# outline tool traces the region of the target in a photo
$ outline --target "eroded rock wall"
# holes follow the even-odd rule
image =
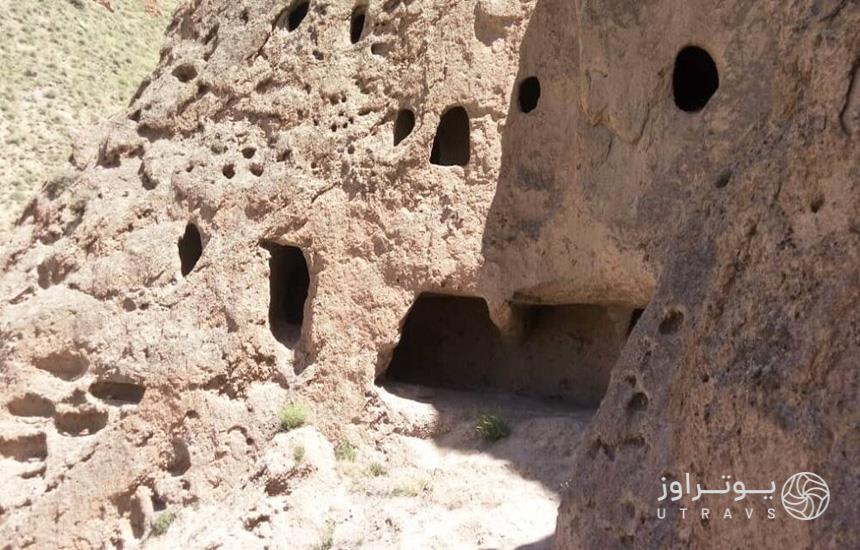
[[[278,407],[298,395],[314,404],[315,424],[332,437],[370,438],[390,421],[372,382],[387,366],[409,308],[421,293],[482,296],[499,331],[514,335],[520,325],[515,304],[588,304],[645,310],[622,353],[595,421],[571,467],[572,481],[559,515],[557,547],[710,544],[714,535],[742,546],[763,540],[855,542],[857,481],[851,457],[857,455],[857,320],[858,188],[856,73],[860,11],[854,2],[690,2],[564,1],[370,2],[358,41],[350,31],[353,2],[288,2],[195,0],[178,11],[157,71],[114,127],[75,148],[78,179],[50,186],[31,204],[2,255],[0,329],[4,408],[0,413],[3,457],[16,465],[4,470],[2,538],[15,544],[97,545],[140,538],[152,509],[166,502],[213,507],[238,487],[261,482],[256,466],[276,429]],[[725,524],[655,522],[651,516],[661,474],[683,471],[708,472],[734,468],[751,478],[785,468],[814,469],[833,481],[840,497],[824,522],[756,524],[756,532]],[[307,299],[295,339],[271,331],[270,254],[275,245],[299,247],[308,269]],[[672,74],[676,53],[691,43],[707,49],[719,69],[720,87],[702,111],[685,113],[673,101]],[[456,107],[468,114],[469,148],[464,167],[461,144],[433,152],[439,121]],[[538,106],[523,114],[518,84],[533,75],[541,80]],[[415,128],[395,146],[395,120],[402,109],[414,112]],[[188,240],[190,223],[199,233],[200,258]]]
[[[650,2],[576,2],[584,113],[615,136],[605,162],[577,176],[604,182],[641,182],[643,192],[636,194],[640,221],[651,227],[652,255],[662,258],[653,298],[625,348],[587,440],[579,450],[559,518],[556,541],[557,548],[636,547],[843,547],[857,544],[858,471],[853,458],[860,450],[857,413],[860,330],[858,323],[858,225],[860,159],[857,134],[850,124],[860,45],[860,6],[854,2]],[[723,474],[763,487],[801,471],[817,472],[830,484],[830,507],[822,517],[808,523],[787,517],[776,496],[774,521],[765,520],[766,505],[750,504],[758,516],[748,522],[734,502],[735,520],[726,520],[720,502],[711,502],[712,518],[703,520],[697,507],[684,522],[670,504],[668,520],[656,520],[661,478],[682,479],[686,471],[705,485],[718,485]],[[692,115],[675,110],[667,101],[671,54],[686,43],[701,45],[712,54],[719,69],[720,87],[704,110]]]

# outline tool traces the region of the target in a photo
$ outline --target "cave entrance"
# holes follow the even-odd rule
[[[279,14],[275,26],[279,28],[285,28],[290,32],[296,30],[300,25],[309,12],[310,4],[310,0],[299,0]]]
[[[393,142],[394,146],[398,145],[410,135],[414,128],[415,124],[415,116],[413,111],[409,109],[401,109],[396,116],[394,126],[394,135]]]
[[[540,80],[536,77],[528,77],[520,83],[519,90],[519,103],[521,112],[528,113],[537,108],[541,93]]]
[[[719,87],[719,74],[716,64],[710,54],[705,50],[697,46],[686,46],[677,55],[673,72],[673,94],[677,107],[683,111],[692,113],[702,110],[708,103]]]
[[[430,163],[443,166],[467,165],[470,158],[470,125],[468,113],[463,107],[457,106],[447,110],[441,117],[431,150]]]
[[[350,24],[350,40],[352,44],[356,44],[362,37],[364,31],[366,20],[366,6],[357,6],[353,11]]]
[[[185,232],[178,242],[178,247],[180,259],[181,273],[183,277],[188,276],[193,270],[202,254],[202,244],[200,232],[194,224],[190,223],[186,227]]]
[[[491,320],[486,302],[482,298],[424,294],[415,301],[404,322],[400,341],[394,350],[386,371],[377,379],[380,385],[403,383],[458,390],[508,392],[521,395],[559,400],[575,407],[596,408],[607,390],[611,371],[625,342],[633,313],[633,308],[587,304],[552,305],[514,304],[512,308],[518,329],[503,335]]]
[[[291,349],[296,345],[300,337],[310,280],[308,268],[304,255],[300,248],[272,243],[264,243],[263,247],[270,251],[270,294],[269,323],[272,333],[278,341]]]

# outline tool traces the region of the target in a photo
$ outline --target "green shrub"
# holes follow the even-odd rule
[[[431,485],[429,480],[423,479],[413,483],[399,486],[393,489],[390,494],[395,497],[416,497],[430,490]]]
[[[341,440],[335,449],[335,456],[337,460],[342,461],[354,461],[356,457],[356,449],[349,441],[345,440]]]
[[[374,477],[379,477],[385,475],[386,471],[382,464],[378,462],[373,462],[369,468],[369,473]]]
[[[301,445],[297,445],[293,450],[293,457],[295,462],[298,463],[302,462],[305,456],[305,448]]]
[[[334,543],[334,539],[335,523],[332,521],[328,521],[322,535],[322,539],[320,543],[316,545],[314,550],[329,550],[333,547]]]
[[[280,426],[282,431],[289,431],[300,427],[305,424],[308,414],[308,410],[306,406],[300,403],[291,402],[284,407],[280,412]]]
[[[487,441],[493,442],[508,436],[511,431],[505,420],[498,416],[491,414],[481,414],[477,417],[476,426],[476,430],[480,437]]]
[[[163,512],[154,519],[151,524],[151,529],[154,536],[161,536],[167,532],[175,518],[174,514],[169,512]]]

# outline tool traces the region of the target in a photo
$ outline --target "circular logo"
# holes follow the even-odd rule
[[[812,472],[802,472],[793,475],[783,484],[781,496],[783,506],[788,514],[799,520],[812,520],[822,515],[828,506],[830,498],[829,488],[823,478]]]

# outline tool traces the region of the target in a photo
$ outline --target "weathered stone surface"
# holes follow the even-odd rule
[[[647,546],[652,547],[838,547],[857,543],[860,517],[853,503],[860,493],[857,465],[849,458],[860,451],[857,410],[860,349],[857,216],[860,206],[858,134],[839,122],[850,106],[860,44],[858,4],[841,2],[671,3],[580,2],[577,9],[582,70],[594,63],[607,69],[600,88],[600,120],[623,141],[642,104],[646,109],[644,132],[634,145],[611,149],[618,161],[596,165],[595,177],[617,177],[615,166],[627,168],[621,180],[641,182],[639,219],[651,229],[658,276],[653,298],[622,354],[606,397],[574,461],[575,469],[559,516],[557,547]],[[716,485],[723,473],[763,484],[800,471],[815,471],[829,481],[832,498],[827,513],[813,522],[793,521],[778,505],[775,521],[655,519],[661,476],[680,478],[685,471]],[[720,69],[720,88],[705,110],[692,116],[672,110],[664,92],[672,51],[687,42],[707,47]],[[648,395],[647,408],[635,411],[629,406],[637,393]],[[665,324],[672,310],[683,312],[682,322]]]
[[[3,495],[0,538],[14,545],[98,546],[109,543],[169,544],[149,533],[158,508],[180,509],[169,540],[251,545],[312,545],[326,522],[301,504],[365,519],[374,534],[345,530],[344,548],[365,540],[396,547],[399,518],[384,521],[354,512],[345,489],[331,480],[331,460],[307,472],[283,454],[303,439],[320,457],[330,452],[316,429],[333,442],[349,439],[393,456],[395,433],[423,431],[398,414],[373,381],[387,368],[411,305],[421,293],[480,296],[503,338],[526,338],[530,324],[517,314],[519,306],[589,304],[643,313],[622,350],[599,408],[583,434],[564,421],[518,425],[535,434],[536,464],[524,467],[522,448],[494,451],[548,486],[554,474],[534,470],[545,455],[579,445],[563,466],[569,477],[553,543],[558,548],[811,546],[848,547],[860,540],[858,453],[860,203],[856,89],[860,7],[856,2],[562,1],[371,2],[364,31],[355,45],[350,38],[351,1],[313,2],[300,22],[275,0],[195,0],[178,11],[159,67],[126,115],[75,149],[76,178],[58,181],[31,204],[0,256],[0,355],[4,384],[0,436],[12,455],[42,464],[39,475],[3,471],[15,490]],[[660,477],[689,471],[708,479],[730,472],[755,482],[804,470],[816,471],[831,483],[832,507],[817,521],[658,521],[655,516]],[[692,43],[709,51],[719,72],[719,88],[702,111],[684,112],[673,102],[673,64],[678,51]],[[469,116],[468,163],[457,144],[433,148],[439,120],[455,106]],[[280,405],[297,398],[311,405],[315,429],[273,439]],[[132,384],[142,399],[105,400],[92,393],[93,384]],[[541,80],[537,109],[520,113],[518,83],[534,75]],[[308,270],[307,301],[290,304],[304,268],[277,245],[300,248]],[[403,108],[415,112],[415,129],[395,147],[395,115]],[[516,547],[519,534],[512,526],[503,536],[479,530],[489,546]],[[420,542],[461,541],[464,531],[441,529]],[[526,512],[545,489],[519,484]],[[460,504],[448,500],[432,513],[443,526]],[[200,232],[200,257],[187,242],[189,222]],[[284,273],[270,289],[270,271]]]

